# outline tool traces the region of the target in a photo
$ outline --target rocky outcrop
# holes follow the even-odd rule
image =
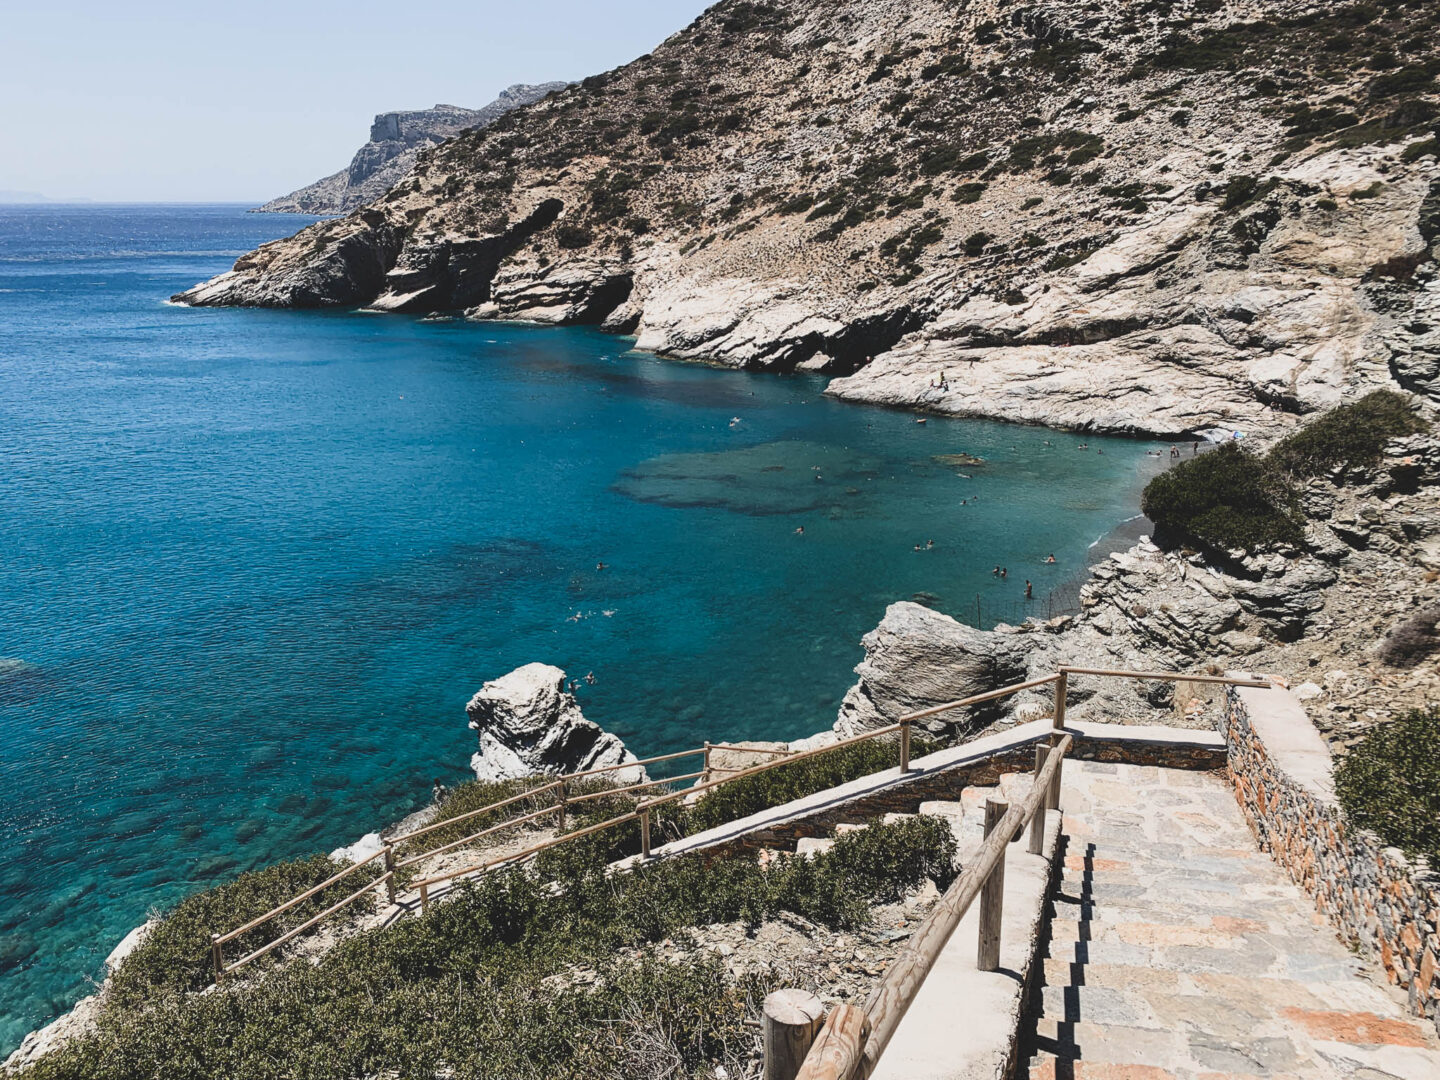
[[[500,780],[541,774],[562,775],[636,761],[620,739],[585,719],[574,696],[565,691],[566,675],[560,668],[533,662],[483,686],[466,705],[470,728],[478,733],[479,747],[470,764],[479,780]],[[608,773],[618,782],[639,782],[647,778],[641,765]]]
[[[534,102],[569,85],[563,81],[534,85],[516,84],[501,92],[494,102],[475,110],[437,103],[432,109],[383,113],[374,117],[368,142],[357,151],[348,167],[298,190],[272,200],[257,208],[257,212],[283,212],[322,215],[345,214],[380,197],[412,169],[420,150],[439,143],[468,129],[484,127],[512,110]]]
[[[1194,5],[1143,18],[1130,0],[1060,0],[1021,9],[993,0],[957,5],[936,0],[723,0],[646,56],[417,154],[413,170],[348,219],[324,222],[241,260],[231,273],[179,296],[184,302],[279,306],[348,305],[597,326],[636,334],[638,347],[673,357],[784,371],[801,368],[839,375],[829,391],[849,400],[1074,428],[1172,435],[1212,429],[1270,436],[1359,389],[1395,385],[1440,393],[1440,296],[1434,247],[1439,229],[1440,15],[1392,0],[1315,9],[1304,0]],[[442,278],[459,262],[464,287]]]
[[[834,730],[844,737],[893,723],[899,716],[1023,680],[1026,667],[1026,644],[1018,639],[978,630],[914,602],[892,603],[879,626],[862,640],[866,656],[856,670],[861,679],[845,696]],[[980,706],[944,713],[920,722],[917,727],[936,735],[966,733],[984,725],[996,710]]]

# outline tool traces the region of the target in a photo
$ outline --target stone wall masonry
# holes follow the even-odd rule
[[[1434,1017],[1440,1030],[1440,876],[1410,861],[1397,849],[1387,847],[1372,833],[1350,826],[1335,796],[1331,754],[1296,698],[1286,690],[1228,689],[1224,723],[1230,775],[1240,807],[1261,845],[1315,901],[1318,908],[1346,940],[1382,965],[1391,981],[1407,992],[1410,1006],[1417,1015]]]

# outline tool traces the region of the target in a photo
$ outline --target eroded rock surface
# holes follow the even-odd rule
[[[636,760],[619,738],[585,718],[574,696],[566,691],[566,675],[560,668],[533,662],[483,686],[466,706],[471,728],[477,732],[480,747],[470,762],[478,780],[500,780],[542,774],[560,775],[619,765]],[[647,777],[642,766],[614,770],[609,775],[619,782],[639,782]]]

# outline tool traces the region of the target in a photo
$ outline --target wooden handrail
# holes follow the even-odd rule
[[[732,744],[720,743],[712,743],[708,745],[712,751],[717,750],[746,753],[785,755],[793,755],[801,752],[788,748],[749,747]]]
[[[267,913],[215,939],[223,944],[260,925],[354,873],[362,867],[385,854],[382,848],[365,859],[355,863],[317,885],[312,887]]]
[[[561,804],[557,803],[518,818],[512,818],[486,829],[443,846],[423,852],[405,859],[396,864],[397,869],[416,864],[430,858],[485,837],[557,812],[561,809]]]
[[[645,811],[681,798],[687,798],[751,775],[794,764],[802,760],[886,735],[898,733],[904,725],[897,723],[813,749],[799,752],[782,759],[753,766],[723,779],[695,785],[682,791],[643,801],[639,804],[639,810]]]
[[[414,882],[417,889],[450,880],[465,875],[526,858],[558,845],[596,833],[605,829],[639,819],[641,815],[637,810],[552,839],[524,850],[489,861]]]
[[[849,1071],[840,1072],[824,1068],[818,1060],[812,1070],[809,1056],[799,1076],[840,1080],[869,1077],[951,936],[1006,853],[1009,845],[1035,814],[1044,811],[1052,783],[1075,739],[1066,733],[1050,751],[1043,769],[1036,775],[1030,792],[1022,803],[1011,806],[991,830],[973,862],[947,890],[885,972],[863,1008],[871,1029],[862,1051]],[[810,1055],[825,1053],[818,1039]]]
[[[390,837],[387,843],[398,845],[442,828],[454,825],[479,815],[503,808],[561,787],[571,778],[566,777],[536,787],[516,795],[492,804],[438,821],[410,832]]]
[[[619,788],[603,790],[571,797],[566,801],[572,806],[576,804],[593,800],[627,793],[660,785],[681,782],[705,776],[706,772],[702,771],[665,778]]]
[[[278,938],[223,968],[224,972],[229,973],[260,956],[277,948],[365,894],[377,886],[389,880],[393,872],[388,872],[376,881],[368,883],[360,889]]]
[[[730,775],[662,796],[638,800],[635,811],[553,839],[514,854],[417,882],[424,900],[427,886],[525,858],[550,848],[634,820],[648,821],[649,811],[679,799],[701,795],[721,785],[896,732],[902,734],[901,770],[908,769],[907,737],[914,722],[952,710],[1000,698],[1051,683],[1056,685],[1055,735],[1059,737],[1064,726],[1068,676],[1089,675],[1152,681],[1183,681],[1263,688],[1273,685],[1267,680],[1169,672],[1153,672],[1061,666],[1052,674],[905,714],[896,723],[805,751],[746,747],[718,744],[610,765],[568,775],[504,800],[388,839],[386,847],[226,935],[212,935],[217,977],[252,958],[247,957],[227,968],[221,961],[221,945],[290,909],[382,855],[391,864],[395,845],[559,788],[563,790],[559,803],[398,863],[402,867],[555,811],[573,804],[725,771]],[[704,754],[708,770],[566,799],[563,789],[568,782],[614,771]],[[776,754],[777,760],[733,771],[708,768],[710,752],[715,749]],[[252,956],[292,939],[297,933],[363,895],[363,889]],[[1012,807],[1001,823],[1017,836],[1033,815],[1033,807],[1018,824],[1010,822],[1020,808]],[[1046,770],[1058,769],[1062,755],[1051,755]],[[1057,742],[1068,750],[1074,740],[1066,734]],[[393,887],[393,869],[378,878]],[[1033,793],[1023,806],[1030,807],[1035,800]],[[968,877],[966,872],[951,890]]]
[[[1058,671],[1070,675],[1088,675],[1123,678],[1147,681],[1197,682],[1269,689],[1273,685],[1267,680],[1169,672],[1145,672],[1124,670],[1097,669],[1062,666]]]
[[[1025,690],[1055,682],[1060,679],[1060,672],[1004,687],[907,714],[900,718],[899,723],[909,723],[955,709],[981,703],[1014,694]]]

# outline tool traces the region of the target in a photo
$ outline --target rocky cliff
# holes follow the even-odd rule
[[[1390,384],[1433,390],[1440,365],[1440,305],[1433,246],[1439,226],[1440,7],[1420,0],[1317,4],[1302,0],[768,0],[724,0],[648,55],[419,154],[413,171],[370,205],[244,255],[230,272],[180,295],[189,304],[289,306],[362,305],[393,311],[467,310],[472,316],[592,324],[637,334],[639,347],[671,356],[782,370],[803,366],[837,374],[830,392],[855,400],[1074,427],[1170,434],[1212,427],[1270,432],[1355,390]]]
[[[486,126],[513,109],[536,102],[548,94],[566,88],[566,82],[552,82],[535,85],[517,84],[506,89],[491,103],[477,110],[437,103],[432,109],[383,113],[375,116],[368,142],[358,150],[347,168],[258,207],[257,212],[288,212],[324,215],[344,214],[381,197],[414,167],[418,153],[466,130]]]

